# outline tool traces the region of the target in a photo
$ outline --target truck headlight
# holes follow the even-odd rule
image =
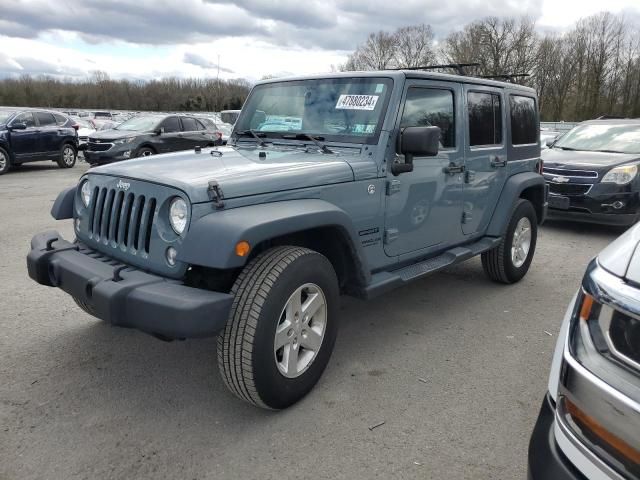
[[[85,207],[88,207],[90,203],[92,193],[90,184],[88,180],[84,181],[81,187],[81,200]]]
[[[175,197],[171,202],[169,212],[169,217],[170,223],[174,231],[180,236],[185,230],[187,224],[188,214],[188,210],[186,202],[180,197]]]
[[[623,165],[614,168],[605,174],[605,175],[601,181],[601,183],[614,183],[620,185],[628,184],[636,177],[638,169],[637,165]]]

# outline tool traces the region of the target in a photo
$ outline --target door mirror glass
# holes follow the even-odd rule
[[[154,133],[159,136],[163,134],[164,132],[164,127],[160,127],[156,129],[155,128]]]
[[[27,127],[26,123],[22,122],[15,122],[11,124],[10,127],[13,130],[25,130]]]
[[[441,132],[440,127],[432,126],[426,127],[407,127],[401,132],[400,139],[400,153],[413,156],[433,156],[438,155]]]

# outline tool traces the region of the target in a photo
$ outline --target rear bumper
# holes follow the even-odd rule
[[[96,317],[117,326],[132,328],[155,335],[173,339],[213,336],[221,330],[226,323],[233,299],[233,295],[189,287],[180,282],[144,272],[129,266],[111,261],[107,263],[100,259],[101,255],[80,243],[68,243],[54,230],[35,235],[31,242],[31,250],[27,257],[28,276],[40,284],[59,288],[88,305]]]
[[[584,476],[574,467],[561,451],[556,442],[554,431],[555,408],[548,394],[543,400],[539,415],[530,440],[528,455],[528,480],[545,480],[549,479],[560,480],[587,480]]]

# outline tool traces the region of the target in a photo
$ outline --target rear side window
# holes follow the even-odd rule
[[[206,128],[204,124],[199,120],[194,120],[196,123],[196,129],[199,130],[206,130]]]
[[[164,128],[164,132],[167,133],[177,132],[181,131],[180,122],[179,118],[177,117],[167,117],[162,123],[160,128]]]
[[[451,148],[455,147],[455,129],[454,106],[453,92],[441,89],[415,88],[409,88],[408,90],[401,122],[401,128],[413,126],[438,126],[441,130],[441,143],[444,148]]]
[[[512,145],[537,144],[537,118],[535,100],[530,97],[510,95],[510,111],[511,121]]]
[[[35,112],[35,115],[38,120],[39,125],[42,126],[47,126],[56,125],[56,121],[53,115],[53,114],[46,112]]]
[[[35,121],[32,113],[31,112],[27,112],[19,115],[14,119],[12,123],[25,123],[27,127],[34,127],[35,125]]]
[[[198,130],[198,128],[196,120],[192,118],[186,117],[182,117],[183,130],[186,131],[194,131]]]
[[[63,125],[67,122],[67,118],[64,116],[63,115],[54,113],[53,115],[56,121],[57,125]]]
[[[502,143],[502,113],[501,100],[498,94],[479,92],[468,92],[469,141],[470,146],[483,146],[498,145]]]

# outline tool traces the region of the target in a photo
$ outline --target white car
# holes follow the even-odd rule
[[[548,388],[529,446],[529,479],[565,479],[616,480],[640,478],[640,224],[637,224],[606,248],[588,266],[581,288],[574,297],[566,313],[553,358]]]
[[[82,150],[84,149],[87,143],[89,136],[96,132],[95,127],[91,123],[84,119],[77,118],[73,118],[73,121],[77,124],[79,128],[77,130],[78,133],[79,149]]]

